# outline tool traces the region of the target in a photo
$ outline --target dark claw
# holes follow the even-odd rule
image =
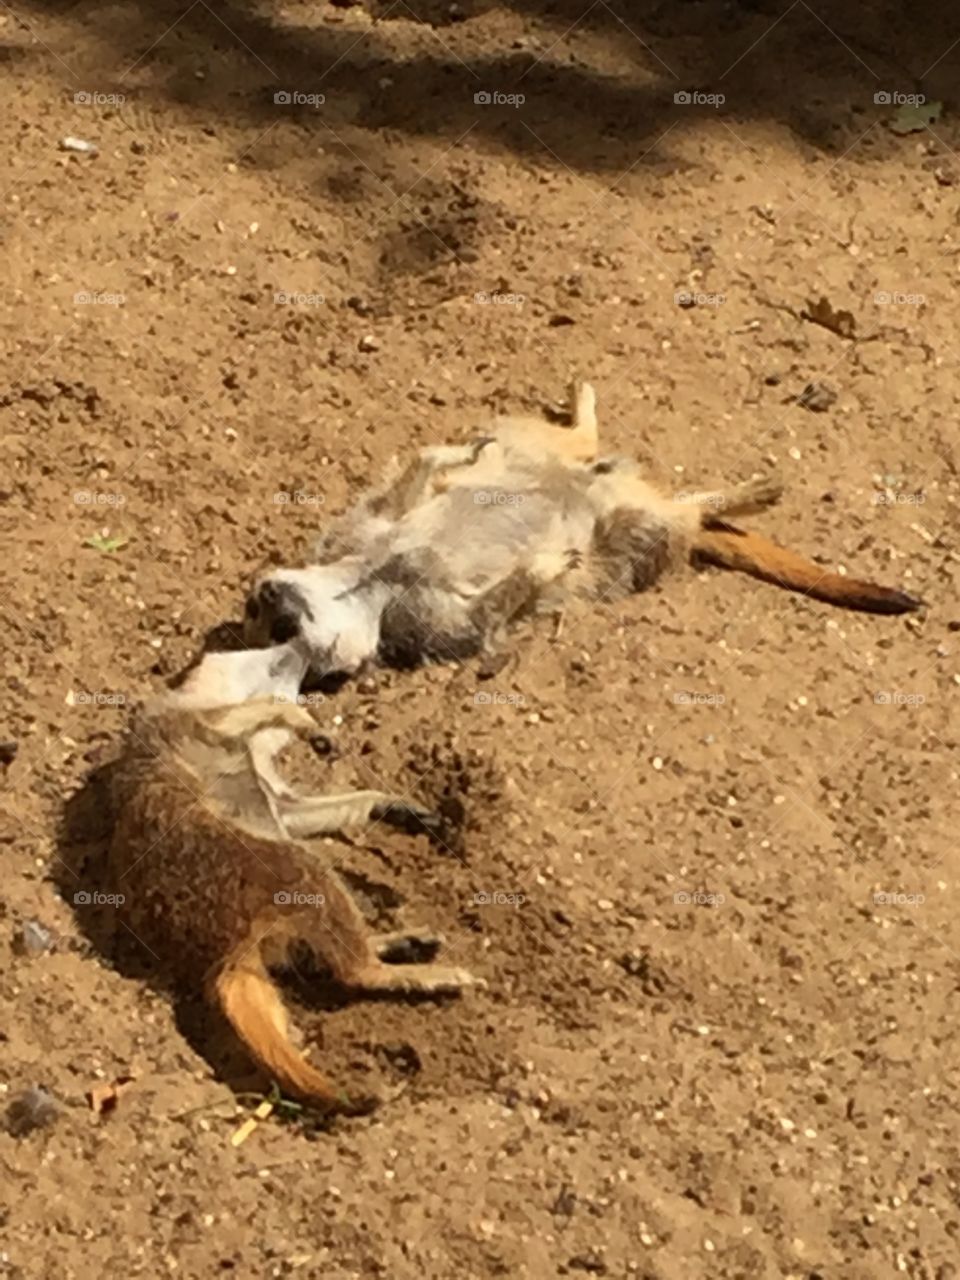
[[[439,839],[444,829],[442,815],[405,801],[389,801],[374,808],[371,815],[373,819],[383,821],[408,834],[425,834],[434,839]]]

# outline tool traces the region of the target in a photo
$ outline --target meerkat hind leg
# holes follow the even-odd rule
[[[369,992],[434,995],[455,993],[469,987],[486,987],[486,982],[464,969],[428,963],[422,964],[390,964],[379,961],[344,977],[344,981],[351,987]]]
[[[686,501],[703,507],[711,516],[722,517],[752,515],[766,510],[779,503],[783,494],[783,482],[771,477],[762,477],[746,481],[725,490],[699,492],[689,495]]]

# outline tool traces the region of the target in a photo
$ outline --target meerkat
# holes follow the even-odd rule
[[[899,614],[921,605],[907,593],[826,571],[796,553],[730,523],[731,518],[759,513],[781,500],[782,488],[775,480],[759,478],[723,491],[664,496],[644,479],[637,463],[625,458],[599,458],[595,394],[588,383],[573,384],[571,428],[564,428],[534,419],[498,419],[487,434],[466,444],[425,450],[382,488],[367,496],[328,529],[307,568],[274,570],[257,582],[246,603],[245,636],[252,645],[303,637],[311,649],[311,675],[353,674],[370,662],[402,667],[467,658],[498,642],[512,623],[525,615],[557,609],[570,599],[608,599],[649,588],[670,568],[692,560],[738,570],[776,585],[834,605],[876,613]]]
[[[207,654],[178,689],[151,702],[135,718],[112,782],[116,821],[110,852],[110,869],[126,926],[155,956],[167,958],[186,982],[203,977],[205,995],[226,1017],[253,1060],[289,1094],[329,1111],[368,1112],[379,1100],[368,1094],[348,1098],[295,1048],[289,1037],[287,1014],[269,968],[287,963],[295,944],[306,944],[345,986],[361,992],[442,994],[484,984],[465,970],[432,963],[387,963],[392,955],[440,946],[441,939],[427,930],[374,936],[322,846],[308,843],[311,837],[378,818],[406,826],[410,819],[428,819],[428,812],[400,797],[370,790],[337,796],[300,795],[282,780],[274,757],[292,738],[316,736],[316,723],[296,695],[309,659],[300,643],[291,643],[259,651]]]

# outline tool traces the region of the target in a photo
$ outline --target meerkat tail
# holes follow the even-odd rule
[[[302,1057],[288,1037],[286,1011],[276,988],[254,949],[253,953],[248,951],[242,962],[236,965],[228,964],[216,977],[213,988],[217,1002],[252,1058],[287,1092],[297,1098],[329,1111],[350,1112],[369,1108],[352,1104],[323,1074]]]
[[[742,571],[756,578],[837,606],[870,613],[897,615],[920,608],[923,602],[905,592],[823,570],[820,566],[760,535],[718,522],[716,526],[704,529],[697,535],[693,548],[693,558],[725,568]]]

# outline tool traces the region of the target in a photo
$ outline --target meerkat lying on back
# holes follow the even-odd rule
[[[287,1034],[287,1015],[267,966],[283,965],[295,944],[306,943],[347,987],[373,992],[446,993],[481,983],[464,970],[431,964],[391,964],[386,959],[417,944],[435,949],[441,940],[427,931],[373,936],[342,880],[328,864],[323,847],[307,844],[307,838],[378,817],[402,825],[428,817],[425,811],[398,797],[371,791],[335,796],[300,796],[282,781],[273,758],[295,736],[316,736],[316,723],[295,697],[308,662],[301,645],[289,644],[265,650],[206,655],[179,690],[150,703],[135,721],[112,784],[117,817],[110,853],[111,874],[122,899],[125,924],[154,954],[168,958],[188,982],[205,975],[205,995],[222,1011],[255,1061],[289,1093],[329,1110],[365,1112],[377,1101],[369,1096],[347,1099],[295,1049]]]
[[[301,635],[310,646],[312,674],[352,673],[371,660],[398,666],[469,657],[491,644],[515,618],[556,608],[569,599],[611,599],[652,586],[668,568],[692,558],[734,569],[829,603],[870,612],[895,614],[916,608],[920,602],[905,593],[825,571],[795,553],[728,523],[731,517],[757,513],[779,501],[782,487],[769,480],[752,481],[725,491],[664,497],[642,478],[637,463],[623,458],[597,459],[598,437],[594,391],[587,383],[573,385],[572,428],[565,429],[534,419],[497,419],[488,435],[468,444],[425,450],[404,470],[341,517],[322,538],[308,568],[273,571],[257,583],[247,602],[245,632],[248,643],[262,644]]]

